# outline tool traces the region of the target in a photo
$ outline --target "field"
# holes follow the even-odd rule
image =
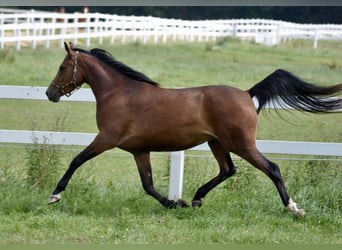
[[[122,243],[138,244],[155,243],[161,244],[190,243],[280,243],[341,244],[342,222],[342,158],[331,157],[327,159],[309,156],[296,156],[290,159],[285,156],[270,156],[280,167],[290,194],[307,213],[305,219],[298,219],[287,212],[283,207],[276,189],[268,178],[245,162],[234,157],[239,172],[208,194],[201,208],[168,210],[144,193],[133,158],[129,154],[117,149],[105,153],[85,164],[74,176],[59,203],[50,207],[46,204],[51,191],[71,160],[83,148],[42,145],[0,145],[0,244],[47,243]],[[309,81],[325,85],[341,83],[342,55],[342,44],[338,42],[320,42],[317,50],[312,49],[312,42],[294,41],[274,47],[269,47],[228,39],[224,39],[217,42],[201,43],[182,43],[158,45],[143,45],[139,43],[123,45],[111,45],[106,42],[99,47],[109,50],[119,60],[144,73],[165,87],[180,87],[219,84],[227,84],[246,90],[278,68],[284,68]],[[0,100],[0,128],[5,129],[25,129],[92,132],[96,132],[95,103],[74,103],[64,102],[56,104],[46,101]],[[281,118],[274,113],[266,111],[260,115],[258,139],[342,142],[342,115],[338,113],[326,115],[310,115],[297,112],[280,112]],[[55,47],[48,50],[41,48],[34,50],[23,48],[18,52],[9,47],[0,52],[0,84],[36,86],[48,86],[65,54],[63,49]],[[183,196],[189,203],[198,187],[217,174],[218,168],[212,154],[187,151],[185,166]],[[163,194],[168,192],[169,157],[167,153],[153,153],[153,159],[155,188]]]

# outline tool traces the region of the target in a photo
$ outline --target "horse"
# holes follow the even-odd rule
[[[117,147],[132,154],[136,163],[143,187],[146,193],[156,199],[166,208],[190,207],[183,199],[169,200],[154,188],[150,155],[151,151],[175,151],[188,149],[202,143],[207,142],[219,166],[219,173],[196,191],[192,201],[192,207],[202,207],[202,200],[208,192],[236,173],[236,168],[230,154],[236,154],[267,175],[273,182],[278,191],[284,207],[298,217],[304,217],[305,211],[297,207],[297,203],[289,196],[277,163],[272,162],[259,152],[256,146],[256,133],[259,112],[270,102],[285,104],[297,110],[314,113],[326,113],[342,109],[342,98],[327,98],[338,94],[342,89],[342,84],[325,87],[306,82],[293,74],[283,69],[277,69],[250,89],[244,90],[224,85],[206,86],[179,89],[163,88],[144,74],[115,59],[109,52],[98,48],[87,50],[77,48],[71,43],[63,42],[67,53],[56,74],[46,92],[48,99],[53,102],[59,102],[62,95],[69,96],[85,82],[89,85],[96,99],[96,118],[99,132],[91,143],[73,159],[48,200],[48,204],[53,204],[61,200],[61,192],[65,190],[72,176],[82,164],[107,150]],[[258,100],[258,108],[254,104],[252,97]]]

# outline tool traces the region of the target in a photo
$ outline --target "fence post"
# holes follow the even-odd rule
[[[74,36],[73,43],[76,44],[77,44],[78,40],[77,37],[78,31],[79,33],[78,23],[79,15],[76,13],[74,13],[73,18],[74,19],[73,22],[75,25],[73,30]]]
[[[113,18],[111,20],[111,24],[110,29],[111,33],[110,42],[112,45],[115,43],[115,38],[117,30],[116,29],[115,21],[116,15],[113,15]]]
[[[21,42],[21,30],[20,30],[21,28],[18,21],[18,17],[16,15],[14,19],[14,23],[16,26],[15,31],[15,35],[17,38],[16,46],[16,50],[18,51],[20,50]]]
[[[176,152],[171,152],[170,157],[170,167],[169,188],[169,193],[168,198],[171,200],[176,200],[181,198],[182,194],[183,180],[184,160],[184,151],[174,151]]]
[[[232,35],[234,38],[237,37],[237,23],[235,22],[231,25],[233,25],[232,31]]]
[[[91,19],[92,18],[88,17],[86,19],[86,32],[87,36],[86,41],[86,46],[88,46],[89,47],[91,42],[90,33],[91,33],[90,22],[91,24]],[[97,16],[94,22],[97,24]]]
[[[61,15],[63,16],[63,25],[61,29],[61,37],[62,37],[60,41],[60,47],[63,48],[64,46],[64,38],[63,38],[67,33],[68,17],[66,16]]]
[[[45,48],[49,48],[50,46],[50,42],[51,32],[49,23],[47,23],[46,26],[46,37],[45,44]]]
[[[315,31],[314,37],[314,41],[313,48],[316,49],[317,49],[318,39],[319,28],[316,28]]]
[[[37,42],[36,38],[37,36],[37,31],[39,27],[34,23],[31,24],[31,25],[33,37],[31,45],[31,48],[34,49],[36,48]]]
[[[4,44],[3,38],[5,37],[4,33],[5,35],[5,32],[2,27],[3,27],[4,19],[5,18],[3,14],[1,12],[0,14],[0,48],[1,50],[5,48],[4,47],[5,43]]]

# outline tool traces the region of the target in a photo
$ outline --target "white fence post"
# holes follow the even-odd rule
[[[320,29],[316,28],[314,34],[314,41],[313,48],[316,49],[317,49],[318,40],[319,34],[319,30]]]
[[[182,196],[183,179],[184,165],[184,151],[174,151],[176,152],[171,152],[170,157],[170,165],[169,186],[169,193],[168,198],[171,200],[176,200],[181,198]]]
[[[5,31],[3,30],[4,18],[4,14],[0,13],[0,48],[1,50],[4,49],[4,44],[5,42],[3,41],[5,36]]]

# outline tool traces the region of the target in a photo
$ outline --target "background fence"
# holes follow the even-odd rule
[[[32,144],[34,141],[38,143],[47,143],[61,145],[76,145],[87,146],[93,140],[96,135],[95,133],[62,132],[40,131],[10,130],[0,129],[0,143],[9,143]],[[303,142],[283,141],[257,140],[257,146],[260,151],[264,153],[279,154],[309,155],[332,156],[342,156],[342,143]],[[176,199],[181,198],[182,194],[184,162],[184,150],[170,153],[170,170],[169,193],[169,199]],[[18,99],[41,100],[47,100],[45,93],[47,87],[33,87],[0,85],[0,99]],[[62,101],[86,101],[95,102],[94,96],[90,89],[80,89],[68,98],[64,97],[61,98]],[[192,150],[206,151],[210,150],[206,142],[191,149]],[[268,106],[268,108],[278,108],[280,107]]]
[[[104,38],[109,38],[112,44],[118,40],[122,43],[129,41],[135,42],[139,41],[143,43],[152,42],[157,43],[171,41],[209,41],[224,37],[234,37],[246,40],[250,40],[267,45],[274,45],[294,39],[312,39],[314,48],[318,47],[318,40],[327,39],[342,39],[342,25],[334,25],[324,24],[320,25],[308,24],[298,24],[289,22],[258,19],[188,21],[184,20],[169,19],[152,17],[123,16],[95,13],[77,13],[71,14],[29,11],[17,13],[9,13],[8,10],[0,9],[0,48],[3,49],[7,45],[14,45],[18,51],[23,45],[35,48],[38,44],[42,44],[48,49],[51,41],[58,41],[62,47],[64,40],[71,40],[75,43],[80,39],[85,39],[86,46],[90,46],[92,39],[98,39],[98,43],[101,44]]]

